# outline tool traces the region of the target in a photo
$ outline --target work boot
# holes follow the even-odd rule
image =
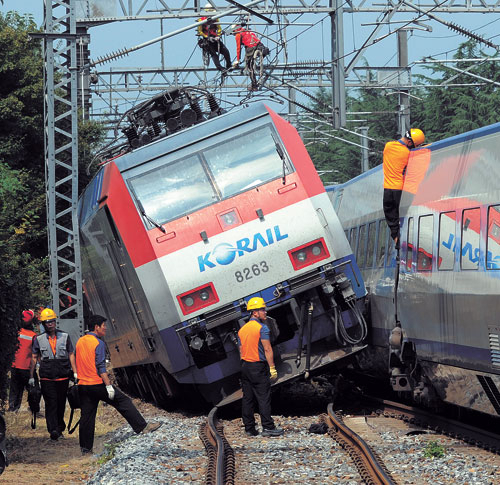
[[[82,455],[91,455],[93,452],[94,451],[81,447],[81,451]]]
[[[50,434],[50,439],[54,441],[57,441],[60,435],[59,432],[54,430]]]
[[[245,434],[248,436],[254,437],[259,435],[258,429],[254,428],[253,429],[245,430]]]
[[[163,423],[148,422],[144,429],[139,433],[141,434],[145,434],[150,433],[155,431],[162,426]]]
[[[262,433],[262,436],[266,437],[266,436],[270,437],[274,437],[281,436],[284,432],[284,430],[280,428],[276,428],[272,429],[264,429]]]

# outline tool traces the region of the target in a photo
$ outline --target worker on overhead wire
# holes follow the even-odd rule
[[[245,21],[242,21],[238,24],[232,25],[232,31],[235,36],[236,43],[237,57],[233,64],[233,68],[239,66],[241,55],[241,45],[243,44],[245,48],[245,67],[249,70],[253,56],[256,50],[261,50],[263,58],[269,54],[269,49],[263,45],[258,36],[253,31],[249,30]],[[259,88],[255,83],[254,79],[252,79],[252,90]]]
[[[215,66],[219,71],[226,72],[231,68],[231,57],[229,51],[222,41],[221,39],[222,31],[218,18],[211,18],[208,16],[216,11],[209,2],[203,7],[206,14],[198,19],[198,23],[209,19],[206,23],[198,26],[197,33],[199,36],[198,44],[202,49],[207,51],[211,58]],[[224,69],[220,62],[220,55],[222,55],[225,61],[226,66]]]
[[[394,240],[396,249],[399,249],[399,240],[400,236],[399,231],[399,208],[404,181],[405,172],[408,162],[410,150],[422,144],[425,140],[425,136],[422,130],[415,128],[410,128],[401,139],[387,142],[384,149],[383,156],[384,191],[383,198],[383,207],[386,220],[390,230],[392,239]]]

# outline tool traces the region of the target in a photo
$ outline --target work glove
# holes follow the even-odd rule
[[[278,374],[276,369],[275,366],[271,366],[270,369],[270,376],[271,380],[276,380],[278,378]]]
[[[239,61],[237,60],[236,60],[232,63],[232,67],[235,68],[239,65]]]
[[[33,378],[29,378],[28,383],[30,387],[34,387],[35,385],[35,379]]]
[[[73,375],[73,379],[72,379],[74,383],[76,383],[78,379],[78,377],[76,371]]]
[[[112,385],[107,385],[106,388],[108,395],[109,399],[112,400],[114,399],[115,395],[115,391]]]

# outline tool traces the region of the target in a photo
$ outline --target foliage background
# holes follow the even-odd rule
[[[39,31],[31,15],[22,16],[15,12],[10,12],[4,15],[0,14],[0,233],[0,341],[2,345],[0,356],[0,402],[4,403],[7,391],[8,373],[17,345],[17,333],[21,310],[29,308],[33,309],[50,304],[46,226],[43,100],[43,59],[40,41],[32,39],[28,34]],[[82,121],[80,130],[79,165],[86,168],[94,150],[103,138],[103,131],[94,122]],[[83,169],[79,182],[81,188],[89,178]]]

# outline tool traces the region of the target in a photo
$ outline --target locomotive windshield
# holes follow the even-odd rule
[[[269,124],[228,139],[179,159],[171,155],[163,158],[161,166],[132,178],[129,182],[136,197],[142,204],[147,215],[161,223],[166,222],[279,177],[283,176],[283,161],[278,154],[275,141]],[[287,161],[284,172],[290,173],[291,167]]]

